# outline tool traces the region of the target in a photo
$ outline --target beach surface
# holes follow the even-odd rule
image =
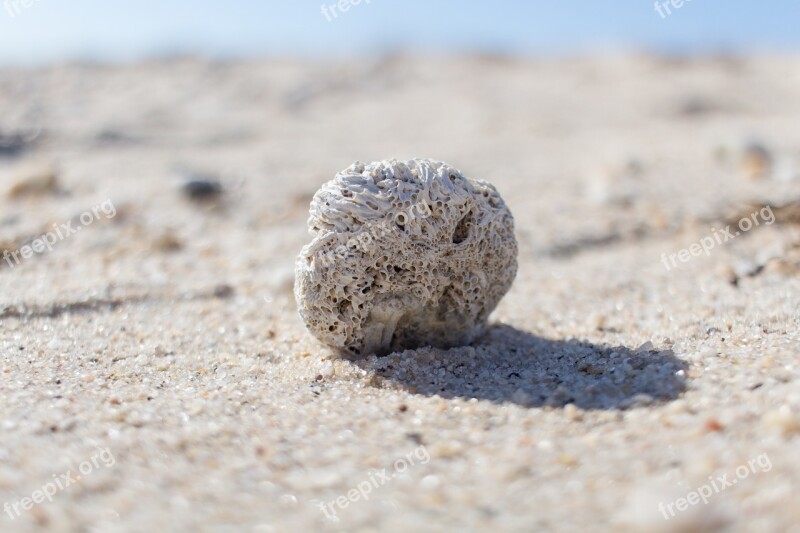
[[[800,531],[800,179],[800,57],[769,56],[677,58],[637,55],[588,58],[518,59],[487,55],[425,58],[401,55],[343,62],[280,60],[225,62],[180,58],[114,66],[89,63],[0,71],[0,372],[0,531],[232,531]],[[497,187],[515,216],[520,272],[483,335],[471,346],[446,350],[428,348],[349,361],[316,343],[301,323],[292,292],[295,256],[310,239],[306,225],[309,202],[317,188],[353,162],[415,157],[442,160]]]

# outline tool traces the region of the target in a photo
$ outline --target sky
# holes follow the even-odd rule
[[[671,0],[682,6],[675,8],[666,0],[659,0],[661,14],[655,9],[655,0],[340,0],[77,0],[0,0],[0,64],[35,64],[67,60],[134,60],[146,57],[182,54],[199,54],[217,57],[264,56],[333,56],[372,55],[386,52],[451,53],[470,51],[543,55],[587,53],[623,50],[648,50],[683,54],[703,52],[762,51],[794,51],[800,49],[800,2],[793,0]]]

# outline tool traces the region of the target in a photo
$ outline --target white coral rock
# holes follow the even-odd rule
[[[453,347],[470,343],[486,325],[487,318],[510,287],[517,271],[517,246],[512,215],[496,189],[486,181],[464,177],[458,170],[442,162],[415,159],[405,162],[391,160],[365,164],[357,161],[316,192],[311,204],[308,225],[314,240],[303,248],[296,262],[295,296],[301,316],[310,332],[321,342],[337,350],[354,355],[381,354],[424,346]]]

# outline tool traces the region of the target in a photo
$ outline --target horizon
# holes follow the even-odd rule
[[[256,5],[239,0],[236,4],[223,6],[210,0],[178,0],[166,5],[150,0],[144,0],[134,5],[103,4],[93,0],[75,0],[69,5],[48,0],[4,0],[0,15],[0,66],[29,65],[82,61],[123,62],[179,56],[196,56],[225,59],[277,57],[314,58],[434,53],[439,55],[492,54],[507,56],[576,56],[645,52],[668,55],[698,55],[772,53],[794,53],[800,50],[800,34],[788,13],[797,12],[796,4],[783,0],[758,7],[739,0],[720,6],[701,0],[620,1],[612,7],[569,0],[561,4],[541,3],[533,4],[515,0],[497,6],[475,1],[460,4],[455,8],[412,0],[402,3],[385,0],[348,0],[281,4],[276,0],[268,0]],[[682,7],[672,9],[670,1]],[[348,6],[343,12],[337,5]]]

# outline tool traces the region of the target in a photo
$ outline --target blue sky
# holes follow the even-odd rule
[[[200,53],[218,56],[259,55],[286,55],[312,56],[370,54],[399,49],[421,52],[455,52],[470,50],[543,54],[590,52],[636,48],[680,52],[744,50],[797,50],[800,46],[800,3],[796,0],[690,0],[663,19],[654,8],[654,0],[507,0],[368,0],[329,20],[320,12],[323,4],[334,5],[332,0],[0,0],[0,63],[35,63],[66,59],[129,59],[174,53]]]

